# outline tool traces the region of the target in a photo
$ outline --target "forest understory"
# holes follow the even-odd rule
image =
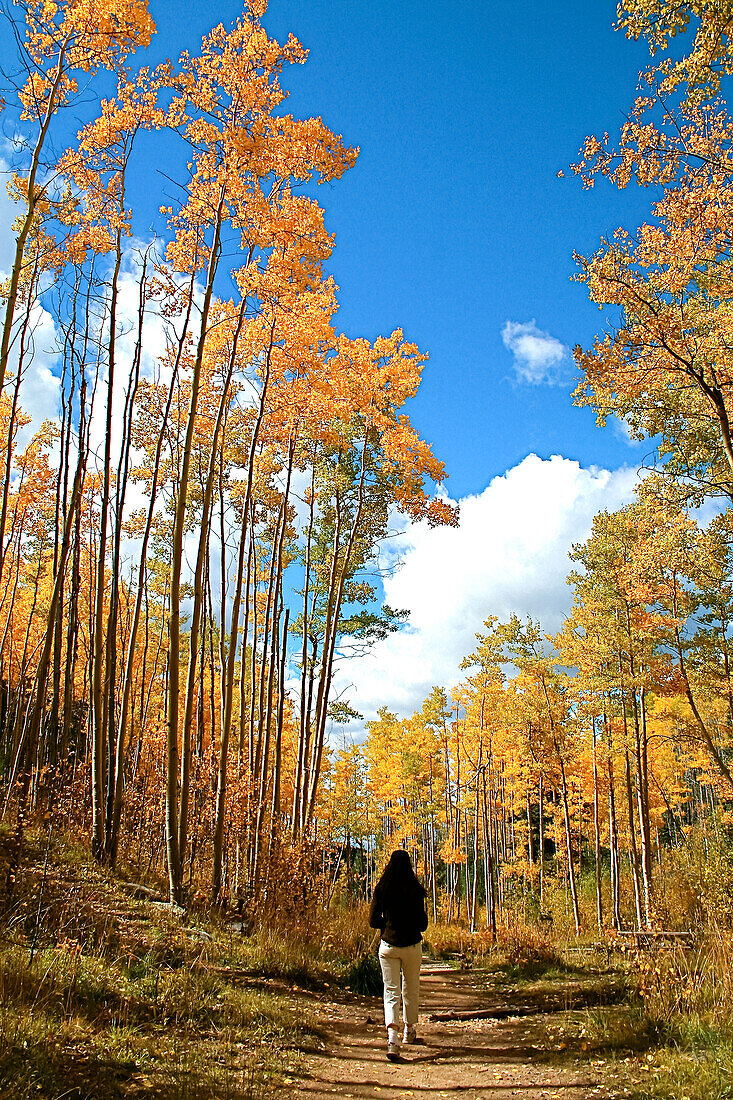
[[[702,933],[682,946],[650,937],[557,936],[546,925],[539,931],[515,912],[494,938],[487,929],[473,933],[462,923],[430,925],[425,937],[419,1046],[405,1048],[398,1066],[386,1061],[379,970],[366,905],[310,909],[299,921],[242,922],[242,915],[201,907],[186,912],[166,901],[164,882],[137,883],[101,871],[81,846],[36,830],[29,838],[21,888],[0,929],[0,1096],[9,1100],[114,1100],[131,1097],[246,1100],[271,1095],[379,1097],[380,1093],[448,1097],[458,1088],[471,1097],[635,1098],[639,1100],[727,1100],[733,1083],[733,1008],[730,945]],[[0,833],[0,858],[7,854],[8,836]]]
[[[280,42],[267,33],[267,0],[244,0],[240,16],[167,61],[146,53],[157,30],[146,0],[21,0],[0,6],[3,150],[13,217],[0,297],[0,1094],[8,1099],[235,1098],[345,1091],[355,1065],[361,1096],[474,1089],[477,1096],[626,1096],[649,1100],[730,1100],[733,1096],[733,128],[725,99],[733,68],[733,0],[621,0],[617,26],[650,47],[650,61],[618,136],[587,137],[572,171],[586,187],[649,189],[648,221],[601,240],[593,256],[575,256],[578,280],[604,315],[592,347],[574,351],[579,380],[572,399],[646,444],[630,504],[597,514],[570,553],[569,596],[550,633],[511,591],[492,608],[455,607],[475,621],[475,643],[410,715],[375,704],[364,716],[349,702],[350,667],[407,626],[407,612],[385,603],[385,540],[423,524],[439,538],[461,522],[439,459],[406,415],[427,357],[400,329],[368,339],[338,330],[338,289],[329,268],[335,242],[319,199],[355,164],[359,152],[322,120],[287,114],[286,72],[308,56],[293,34]],[[379,1033],[379,972],[365,910],[391,850],[408,850],[427,895],[425,1044],[393,1069],[385,1064]],[[454,561],[442,561],[434,583],[448,584]]]

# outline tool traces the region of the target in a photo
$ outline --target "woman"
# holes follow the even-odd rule
[[[416,1043],[416,1026],[418,1017],[419,983],[422,952],[421,933],[427,928],[428,918],[425,906],[425,891],[415,875],[408,852],[398,849],[392,855],[375,889],[370,910],[370,926],[379,929],[381,934],[379,957],[383,977],[385,1022],[388,1035],[387,1057],[392,1061],[398,1061],[400,1053],[399,1012],[401,989],[404,1027],[403,1041],[407,1043]]]

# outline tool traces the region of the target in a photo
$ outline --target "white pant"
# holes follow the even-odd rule
[[[405,947],[393,946],[381,940],[379,950],[379,957],[384,983],[384,1002],[385,1022],[387,1029],[398,1029],[400,1016],[400,992],[402,997],[403,1019],[406,1027],[415,1027],[418,1018],[419,984],[422,954],[422,942]]]

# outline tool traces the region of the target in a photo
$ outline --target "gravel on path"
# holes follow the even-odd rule
[[[602,1061],[558,1058],[559,1049],[548,1036],[542,1013],[507,1015],[506,1009],[512,1007],[512,993],[489,998],[474,972],[455,969],[444,963],[424,962],[421,977],[420,1043],[403,1047],[399,1063],[386,1060],[386,1034],[381,1013],[381,998],[359,998],[347,1003],[330,1002],[312,1006],[320,1018],[312,1020],[324,1034],[323,1049],[305,1054],[290,1087],[292,1095],[314,1100],[337,1097],[375,1100],[391,1097],[414,1097],[423,1100],[446,1100],[459,1094],[466,1100],[611,1100],[618,1095],[607,1077],[608,1070]],[[456,1019],[430,1018],[449,1014],[465,1017]],[[482,1015],[496,1009],[498,1018]]]

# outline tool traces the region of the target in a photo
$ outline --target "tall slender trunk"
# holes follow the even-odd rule
[[[285,686],[289,609],[285,607],[283,616],[282,637],[280,649],[280,662],[278,678],[278,707],[276,723],[276,740],[273,767],[273,792],[271,814],[271,819],[274,825],[278,822],[280,814],[280,797],[282,766],[282,740],[284,716],[284,707],[286,691]]]
[[[645,711],[643,720],[640,716],[640,705],[636,687],[637,670],[635,664],[631,641],[630,615],[627,605],[627,621],[632,707],[634,726],[634,735],[636,774],[636,807],[639,823],[639,832],[641,847],[641,870],[643,890],[645,921],[648,925],[651,896],[651,847],[648,808],[648,792],[644,775],[647,771],[646,756]],[[644,690],[642,685],[641,692],[641,706],[644,707]],[[642,738],[642,723],[644,727],[644,735]]]
[[[593,774],[593,811],[596,896],[597,920],[599,933],[603,931],[603,914],[600,835],[598,776],[595,719],[592,728]]]
[[[47,104],[33,151],[25,184],[27,208],[22,220],[16,240],[15,250],[7,292],[5,314],[0,343],[0,393],[4,387],[9,360],[16,307],[19,294],[20,280],[25,264],[25,247],[38,210],[38,205],[46,194],[46,185],[36,188],[36,180],[39,172],[41,156],[57,103],[57,97],[63,81],[68,45],[73,33],[70,29],[65,39],[60,42],[57,65],[51,78]]]
[[[215,903],[220,904],[222,893],[222,866],[229,744],[232,724],[235,662],[238,649],[239,619],[244,573],[244,556],[247,548],[247,579],[244,636],[241,656],[243,673],[246,660],[246,646],[249,617],[249,597],[250,577],[254,577],[254,602],[257,590],[255,549],[254,545],[253,490],[256,456],[269,393],[275,324],[273,315],[257,414],[252,432],[247,461],[247,478],[243,503],[236,580],[225,666],[222,670],[221,685],[221,739],[215,811],[212,878],[212,895]],[[255,690],[255,666],[257,642],[256,607],[253,612],[253,633],[251,679],[250,683],[251,705],[249,766],[251,787],[253,769],[252,742]],[[240,698],[240,745],[243,737],[243,702]],[[221,632],[224,637],[225,608],[222,602],[221,615],[222,621]],[[240,682],[243,689],[244,678],[242,673]],[[222,544],[222,556],[226,552]]]
[[[487,926],[491,928],[492,938],[495,942],[497,933],[496,922],[496,895],[495,872],[488,805],[487,786],[487,768],[485,764],[482,769],[482,799],[483,819],[484,853],[486,873],[487,917]]]
[[[618,830],[616,813],[615,794],[615,783],[612,760],[609,751],[608,768],[609,796],[609,823],[611,859],[611,895],[612,925],[615,930],[621,930],[620,897],[620,876]]]
[[[291,812],[293,838],[297,839],[301,823],[301,792],[306,762],[310,716],[308,704],[308,643],[309,639],[308,628],[309,621],[308,610],[311,563],[311,551],[314,519],[315,499],[315,459],[311,467],[311,479],[309,499],[309,519],[306,536],[304,575],[302,622],[301,679],[300,717],[296,769],[294,784],[292,814]]]
[[[49,605],[44,638],[41,646],[32,693],[21,732],[13,770],[18,777],[20,786],[14,846],[11,851],[6,878],[6,895],[9,900],[13,895],[21,859],[22,844],[28,795],[31,781],[31,764],[40,733],[42,717],[46,701],[47,684],[57,607],[63,588],[63,582],[76,512],[79,505],[85,472],[86,448],[80,448],[75,476],[64,526],[58,560],[58,567]],[[84,435],[83,419],[79,436]]]
[[[564,763],[556,741],[555,746],[560,764],[561,776],[561,793],[563,806],[568,873],[568,879],[572,901],[573,915],[576,935],[580,935],[580,922],[579,907],[572,851],[572,838],[567,783]]]
[[[92,854],[98,861],[104,859],[105,821],[105,768],[107,721],[108,694],[105,689],[105,617],[104,613],[107,567],[107,543],[111,474],[111,456],[116,343],[118,283],[122,260],[121,229],[117,229],[116,238],[115,262],[111,283],[111,288],[107,358],[107,392],[98,553],[97,563],[92,665],[93,671],[92,702]],[[114,587],[118,581],[113,575],[111,582]]]
[[[115,738],[116,748],[116,757],[114,791],[108,853],[109,862],[113,867],[116,862],[124,793],[123,766],[128,740],[128,729],[134,680],[134,665],[143,601],[146,590],[147,551],[153,527],[154,511],[156,503],[162,453],[178,377],[178,360],[172,372],[166,402],[158,435],[153,462],[147,514],[138,561],[136,594],[127,646],[120,710]],[[147,628],[147,614],[145,620]]]
[[[136,341],[129,384],[126,395],[115,497],[110,602],[106,631],[105,664],[107,671],[105,689],[107,700],[106,712],[108,772],[106,798],[104,855],[111,866],[116,862],[119,826],[119,815],[116,811],[118,792],[122,788],[125,745],[120,743],[120,724],[117,719],[116,709],[118,650],[119,583],[121,560],[121,544],[124,510],[128,485],[133,419],[140,374],[143,330],[146,300],[146,280],[148,250],[145,254],[140,275]]]
[[[479,821],[479,791],[478,774],[478,770],[475,783],[474,812],[474,839],[473,848],[474,864],[472,885],[471,906],[471,931],[476,932],[477,894],[478,870],[478,843]],[[481,749],[479,749],[479,768],[480,770],[481,753]]]
[[[627,747],[625,753],[625,767],[628,815],[629,819],[629,835],[630,857],[632,868],[637,929],[641,929],[644,924],[642,914],[641,889],[639,860],[635,828],[634,800],[633,796],[631,770],[629,752]]]
[[[369,436],[369,430],[365,430],[360,459],[360,470],[354,515],[344,551],[342,564],[334,597],[329,601],[316,706],[316,754],[309,792],[306,825],[310,824],[315,806],[321,765],[334,656],[345,583],[350,569],[356,539],[363,513],[366,476],[366,460]],[[338,543],[334,549],[334,559],[338,559]]]
[[[538,823],[539,835],[538,839],[539,843],[539,871],[540,893],[540,906],[544,908],[544,888],[545,866],[545,830],[544,807],[544,786],[542,773],[540,772],[538,784],[538,802],[539,818]]]
[[[186,690],[181,733],[181,754],[180,797],[178,827],[178,855],[182,867],[185,861],[188,833],[188,819],[193,723],[194,725],[199,641],[204,596],[203,581],[204,569],[208,553],[214,488],[219,460],[219,443],[235,362],[238,338],[244,315],[244,302],[242,302],[228,367],[222,383],[214,426],[202,501],[198,548],[193,577],[193,602],[189,635],[189,659],[186,682]]]
[[[0,507],[0,584],[3,577],[5,550],[5,535],[11,487],[11,476],[15,437],[17,430],[17,415],[21,382],[23,374],[28,335],[32,313],[30,306],[26,311],[20,333],[18,366],[13,393],[9,418],[2,486],[2,501]],[[38,282],[38,258],[36,258],[28,290],[29,298]],[[71,426],[69,421],[67,437],[69,439]]]
[[[179,711],[181,583],[184,532],[187,502],[190,464],[208,320],[220,250],[220,239],[225,192],[222,186],[216,213],[213,241],[210,252],[202,306],[198,345],[192,374],[189,405],[173,524],[169,615],[168,620],[169,646],[167,704],[166,787],[166,840],[170,901],[180,904],[183,899],[183,870],[179,841]]]

